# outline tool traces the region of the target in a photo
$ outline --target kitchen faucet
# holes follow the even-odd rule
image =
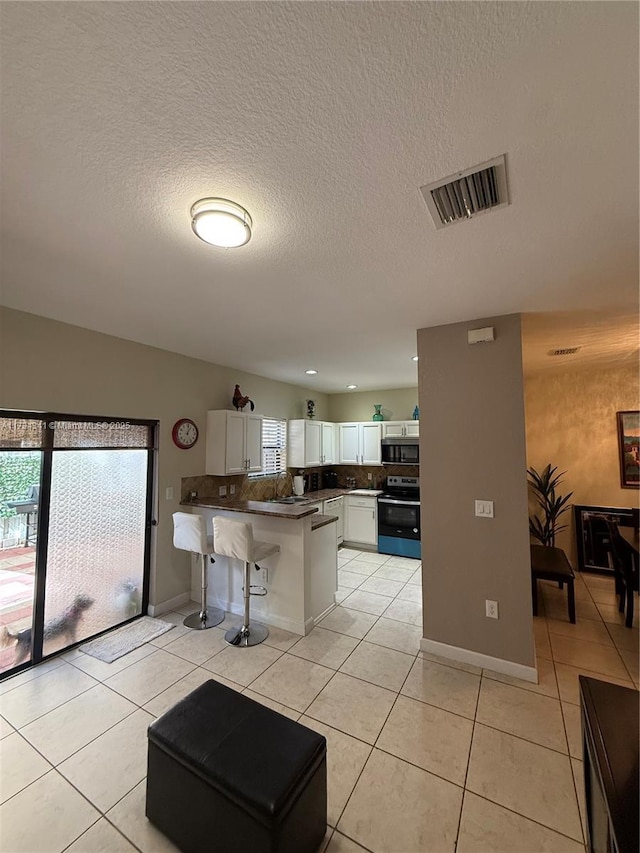
[[[275,478],[274,483],[274,500],[278,500],[278,482],[282,476],[283,479],[287,477],[290,478],[290,484],[293,491],[293,478],[291,474],[287,469],[278,473]]]

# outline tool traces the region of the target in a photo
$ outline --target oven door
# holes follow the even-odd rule
[[[378,535],[397,538],[420,540],[420,502],[403,499],[397,499],[381,496],[378,500]]]

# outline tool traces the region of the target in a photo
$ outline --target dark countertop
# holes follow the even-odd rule
[[[338,516],[327,515],[316,513],[311,523],[311,530],[313,531],[317,529],[327,525],[338,521]]]
[[[248,501],[220,498],[197,498],[194,500],[181,502],[180,506],[204,508],[209,509],[213,508],[227,511],[298,520],[318,512],[316,508],[303,503],[291,504],[281,504],[273,502],[257,501]]]
[[[380,494],[381,490],[372,490],[338,488],[334,489],[324,489],[313,492],[309,492],[304,495],[308,503],[283,504],[267,501],[240,500],[233,498],[198,498],[194,500],[182,501],[180,505],[186,507],[213,508],[245,513],[292,519],[297,520],[318,512],[316,508],[310,508],[308,504],[326,500],[353,493],[360,494],[367,494],[371,492],[372,497]]]

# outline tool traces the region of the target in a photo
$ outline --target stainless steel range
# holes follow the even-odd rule
[[[383,494],[378,497],[378,552],[421,559],[420,526],[420,500],[419,477],[388,476],[386,483],[386,488]]]

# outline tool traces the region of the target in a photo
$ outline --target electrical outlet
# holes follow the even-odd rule
[[[167,501],[172,501],[174,498],[174,491],[173,487],[167,487],[165,491],[165,497]]]
[[[261,583],[268,584],[268,568],[256,567],[256,572],[257,576]]]
[[[190,493],[190,497],[192,500],[197,498],[198,494],[197,490],[191,490]]]
[[[367,478],[370,482],[372,479],[372,473],[368,473]]]
[[[234,495],[236,490],[236,488],[234,484],[231,484],[229,487],[229,491],[230,495]]]
[[[219,487],[219,496],[222,497],[226,496],[227,492],[227,488],[226,485],[224,485]]]
[[[485,600],[486,614],[486,618],[499,619],[498,602],[493,600]]]

